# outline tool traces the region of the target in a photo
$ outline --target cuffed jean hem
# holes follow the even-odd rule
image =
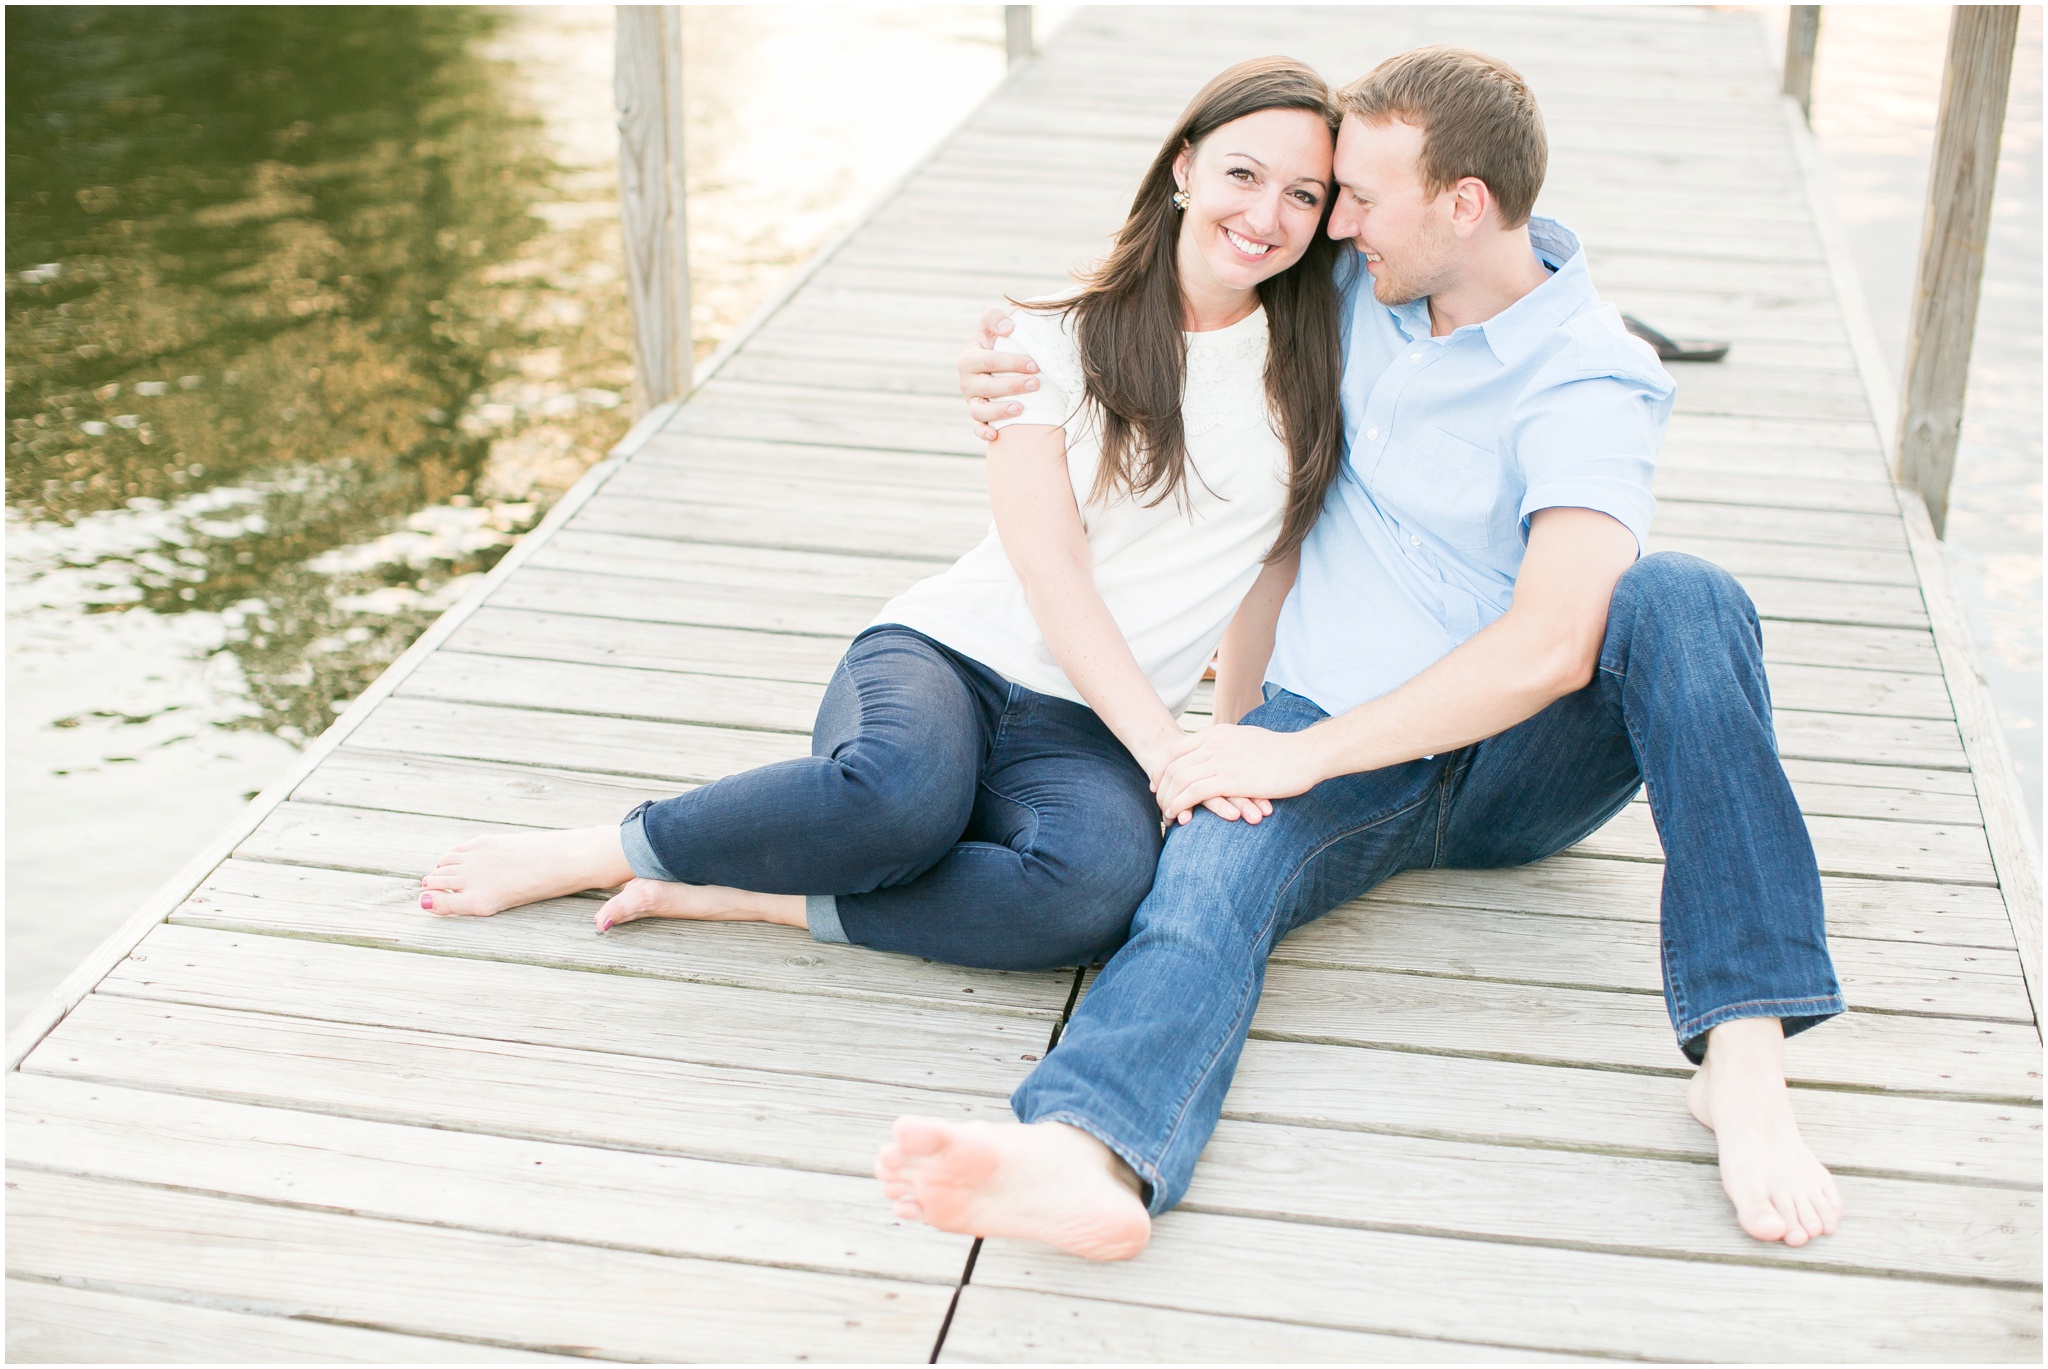
[[[621,823],[621,842],[628,866],[637,877],[667,882],[679,882],[662,863],[655,854],[645,832],[643,815],[652,802],[643,802],[631,811]]]
[[[1754,1000],[1724,1006],[1677,1025],[1680,1050],[1696,1065],[1703,1063],[1706,1052],[1706,1035],[1711,1029],[1729,1021],[1748,1018],[1775,1017],[1781,1021],[1785,1037],[1789,1038],[1845,1011],[1848,1006],[1840,994],[1804,998]]]
[[[1058,1122],[1083,1131],[1101,1143],[1126,1164],[1138,1178],[1144,1191],[1140,1196],[1151,1216],[1159,1216],[1171,1206],[1161,1198],[1165,1191],[1156,1167],[1144,1159],[1088,1118],[1074,1112],[1062,1110],[1031,1118],[1019,1118],[1027,1124]]]
[[[805,899],[807,927],[814,940],[825,943],[850,944],[850,939],[844,929],[837,910],[836,895],[807,895]]]

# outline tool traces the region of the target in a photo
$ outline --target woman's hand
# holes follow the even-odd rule
[[[1275,732],[1260,728],[1219,723],[1192,737],[1192,744],[1178,753],[1155,780],[1154,790],[1164,817],[1185,824],[1196,806],[1211,806],[1220,797],[1239,809],[1250,803],[1269,815],[1272,801],[1305,792],[1323,779],[1312,728],[1296,733]]]

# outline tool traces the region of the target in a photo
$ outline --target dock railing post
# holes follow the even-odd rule
[[[1004,12],[1006,63],[1011,66],[1034,54],[1032,5],[1005,5]]]
[[[619,136],[619,185],[621,224],[633,332],[634,408],[636,416],[690,391],[694,364],[686,231],[683,128],[681,7],[622,5],[616,8],[615,95]]]
[[[1895,478],[1921,493],[1937,536],[1944,536],[1949,493],[1959,437],[2019,14],[2017,6],[1958,6],[1953,8],[1901,397]]]
[[[1795,6],[1789,7],[1782,85],[1783,93],[1794,96],[1810,123],[1812,84],[1821,12],[1821,6]]]

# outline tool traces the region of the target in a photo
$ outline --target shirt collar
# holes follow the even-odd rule
[[[1572,231],[1551,218],[1531,216],[1528,226],[1532,247],[1552,273],[1548,280],[1501,312],[1477,326],[1499,362],[1510,367],[1525,359],[1593,296],[1590,275],[1580,241]],[[1432,333],[1426,297],[1392,307],[1391,312],[1404,333],[1411,339],[1426,339]]]

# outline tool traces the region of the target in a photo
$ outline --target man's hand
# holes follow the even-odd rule
[[[1153,788],[1164,817],[1185,824],[1196,806],[1207,805],[1217,812],[1214,801],[1223,797],[1238,807],[1255,802],[1264,813],[1271,813],[1271,801],[1303,793],[1325,778],[1318,764],[1317,748],[1309,739],[1314,729],[1286,734],[1251,726],[1217,724],[1196,735],[1195,743],[1166,764]]]
[[[1401,687],[1315,725],[1314,751],[1323,777],[1369,771],[1458,750],[1504,732],[1593,681],[1603,646],[1614,586],[1638,555],[1636,535],[1612,516],[1585,508],[1555,507],[1536,511],[1509,610]]]
[[[1037,363],[1021,353],[993,351],[997,338],[1011,333],[1015,328],[1006,309],[992,308],[982,316],[977,336],[962,353],[957,364],[959,383],[977,439],[994,442],[998,431],[990,425],[1000,419],[1021,415],[1023,407],[1005,398],[1038,389]]]
[[[1132,754],[1153,779],[1153,788],[1157,791],[1165,773],[1177,758],[1184,756],[1215,728],[1192,734],[1181,731],[1175,724],[1173,735],[1162,740],[1157,748],[1145,746]],[[1271,801],[1232,794],[1216,794],[1199,802],[1212,812],[1227,821],[1242,820],[1254,826],[1273,811]],[[1184,824],[1191,815],[1183,812],[1178,820]]]

